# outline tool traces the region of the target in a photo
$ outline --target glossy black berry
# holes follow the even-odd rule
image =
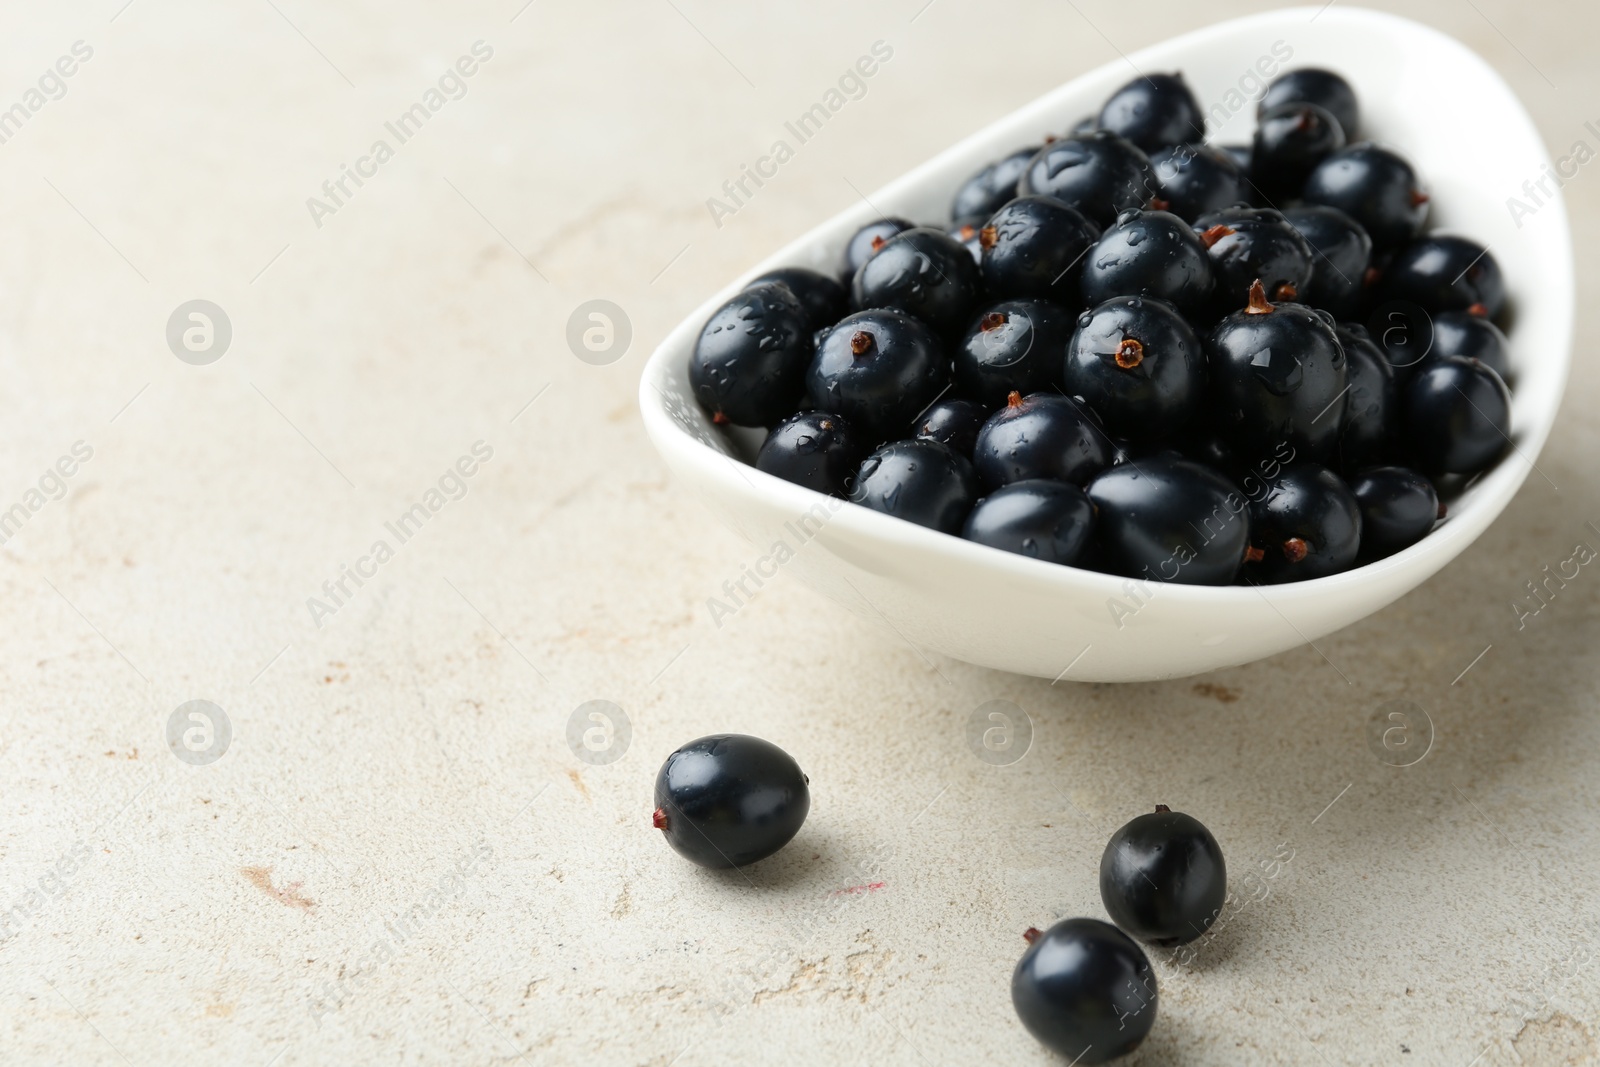
[[[987,217],[969,217],[952,224],[946,231],[947,235],[959,243],[972,257],[974,262],[981,265],[983,251],[981,237],[982,228],[987,224]]]
[[[990,412],[1004,405],[1011,392],[1027,394],[1053,390],[1061,386],[1062,358],[1075,327],[1074,317],[1060,305],[1040,299],[1003,300],[980,313],[955,351],[954,378],[958,394],[976,401]]]
[[[808,781],[795,760],[780,748],[760,738],[735,734],[719,734],[701,738],[678,749],[667,758],[656,777],[653,822],[676,852],[700,866],[711,868],[742,867],[771,855],[788,843],[801,828],[809,809]]]
[[[1113,833],[1100,861],[1099,883],[1102,900],[1109,916],[1123,931],[1140,941],[1165,948],[1185,944],[1200,938],[1218,918],[1226,898],[1226,867],[1219,843],[1206,827],[1193,817],[1159,805],[1153,813],[1137,817]]]
[[[1215,275],[1219,306],[1230,312],[1246,306],[1252,284],[1262,282],[1269,300],[1294,301],[1309,284],[1313,273],[1313,251],[1304,237],[1274,208],[1232,208],[1201,216],[1193,225],[1210,254]]]
[[[1459,357],[1432,357],[1416,370],[1405,389],[1403,411],[1405,440],[1410,452],[1425,473],[1474,474],[1489,467],[1507,447],[1510,436],[1510,394],[1502,379],[1484,364]]]
[[[1149,157],[1158,185],[1158,199],[1151,205],[1170,212],[1191,223],[1201,215],[1252,201],[1252,194],[1245,172],[1235,157],[1226,151],[1209,145],[1181,144],[1160,150]]]
[[[1048,143],[1033,157],[1019,182],[1018,195],[1041,194],[1055,197],[1074,207],[1099,227],[1109,226],[1122,211],[1147,205],[1157,188],[1154,172],[1145,153],[1134,144],[1106,129]]]
[[[989,415],[989,409],[970,399],[943,399],[930,406],[917,421],[915,436],[941,442],[970,461],[979,431]]]
[[[1408,301],[1433,314],[1449,311],[1470,311],[1493,319],[1499,316],[1505,302],[1505,290],[1501,271],[1493,255],[1482,245],[1467,238],[1451,235],[1434,234],[1419,239],[1399,250],[1383,271],[1379,287],[1381,299],[1392,301]]]
[[[850,482],[867,450],[867,444],[841,416],[818,411],[804,411],[783,420],[769,432],[758,453],[755,465],[759,470],[831,496],[842,497],[847,496]]]
[[[925,438],[896,441],[883,446],[869,456],[860,467],[849,499],[870,509],[947,533],[958,535],[979,494],[979,485],[971,464],[947,445]]]
[[[799,267],[787,267],[767,272],[751,282],[751,286],[774,282],[787,285],[805,309],[812,329],[816,330],[832,325],[847,313],[847,295],[843,286],[835,279],[819,272]]]
[[[1034,145],[1017,151],[997,161],[987,165],[962,184],[952,202],[951,217],[957,220],[970,217],[988,218],[1016,196],[1018,183],[1029,162],[1041,147]]]
[[[1442,514],[1435,487],[1430,480],[1413,470],[1396,466],[1385,466],[1367,469],[1353,476],[1348,483],[1362,513],[1361,559],[1368,561],[1384,558],[1412,545],[1428,534]]]
[[[1223,319],[1212,331],[1206,345],[1215,421],[1245,454],[1266,455],[1286,441],[1303,458],[1324,462],[1333,459],[1343,419],[1342,401],[1347,383],[1346,358],[1327,314],[1296,303],[1270,304],[1257,284],[1248,307]]]
[[[1430,354],[1440,356],[1458,356],[1478,360],[1496,372],[1504,381],[1511,382],[1511,368],[1509,342],[1505,334],[1489,319],[1468,312],[1448,311],[1432,316],[1433,334],[1433,346]]]
[[[1037,393],[1025,397],[1013,392],[1003,408],[991,415],[981,431],[974,452],[974,465],[984,486],[991,491],[1012,482],[1038,478],[1051,479],[1082,485],[1111,462],[1109,438],[1082,406],[1068,397],[1054,393]]]
[[[1205,400],[1206,359],[1202,344],[1182,315],[1163,301],[1137,297],[1112,299],[1083,314],[1066,349],[1064,367],[1066,393],[1084,400],[1101,418],[1109,434],[1134,441],[1147,441],[1180,433]]]
[[[1419,234],[1428,215],[1429,201],[1411,164],[1395,153],[1366,141],[1333,153],[1313,170],[1301,191],[1304,202],[1339,208],[1365,229],[1378,250],[1389,250],[1410,241]]]
[[[1208,249],[1189,224],[1170,212],[1134,210],[1123,213],[1102,235],[1084,261],[1081,285],[1083,301],[1091,307],[1116,297],[1147,296],[1167,301],[1186,314],[1198,314],[1209,305],[1213,296],[1213,273]]]
[[[1099,564],[1113,573],[1155,581],[1202,585],[1225,585],[1233,582],[1244,560],[1249,538],[1248,504],[1232,482],[1214,470],[1171,452],[1161,452],[1106,470],[1088,484],[1087,493],[1097,509],[1094,554]]]
[[[1034,195],[1016,198],[1000,209],[980,231],[982,276],[990,296],[997,299],[1034,298],[1052,300],[1069,308],[1077,304],[1082,262],[1101,231],[1081,213],[1055,197]]]
[[[1366,274],[1371,263],[1372,241],[1361,226],[1338,209],[1322,206],[1301,206],[1284,210],[1284,218],[1306,241],[1313,253],[1312,278],[1306,289],[1299,294],[1299,301],[1328,311],[1341,321],[1353,321],[1361,310],[1366,286]]]
[[[1073,484],[1043,479],[1033,479],[1010,483],[979,500],[965,523],[963,535],[968,540],[1047,562],[1070,566],[1076,564],[1090,540],[1094,518],[1093,507],[1083,490]]]
[[[916,227],[914,223],[898,217],[886,217],[866,224],[852,236],[846,247],[845,260],[846,279],[853,278],[863,264],[875,254],[891,237]]]
[[[1307,102],[1285,103],[1262,114],[1253,142],[1251,179],[1261,194],[1271,202],[1281,202],[1298,196],[1308,175],[1327,157],[1345,146],[1345,136],[1339,121],[1325,109]]]
[[[1399,396],[1392,369],[1383,352],[1361,325],[1341,324],[1335,331],[1345,354],[1347,386],[1338,452],[1339,468],[1346,471],[1380,462],[1391,450],[1397,433],[1399,417]]]
[[[851,294],[856,308],[896,308],[916,316],[946,335],[964,329],[981,296],[983,285],[978,266],[964,247],[941,231],[929,228],[914,228],[890,238],[856,273]]]
[[[1137,77],[1112,94],[1103,106],[1097,121],[1098,128],[1120,135],[1147,152],[1178,144],[1204,142],[1206,121],[1198,103],[1181,74],[1156,73]]]
[[[1037,1040],[1075,1065],[1104,1064],[1135,1051],[1154,1025],[1159,1003],[1156,977],[1141,947],[1112,925],[1092,918],[1066,919],[1042,933],[1032,928],[1025,935],[1030,944],[1016,966],[1012,981],[1012,1001],[1020,1021]]]
[[[1357,501],[1337,474],[1315,463],[1301,462],[1289,465],[1267,483],[1267,491],[1250,498],[1251,548],[1243,572],[1243,579],[1252,584],[1274,584],[1313,579],[1338,573],[1352,566],[1360,549],[1361,517]]]
[[[874,309],[849,315],[820,336],[806,379],[809,395],[820,408],[839,413],[872,441],[894,440],[911,433],[913,420],[946,388],[949,361],[941,342],[927,325],[905,312],[892,309]]]
[[[699,404],[718,422],[744,426],[770,426],[794,410],[803,396],[806,367],[811,358],[811,324],[805,309],[788,285],[769,283],[749,287],[732,298],[713,314],[702,330],[690,362],[689,379]]]
[[[1366,322],[1368,333],[1378,345],[1393,369],[1397,385],[1403,387],[1413,373],[1433,352],[1435,346],[1434,331],[1434,317],[1413,302],[1389,300],[1381,302],[1373,309]]]
[[[1354,90],[1340,75],[1321,68],[1302,68],[1286,72],[1273,80],[1258,105],[1258,117],[1287,104],[1308,103],[1325,109],[1337,119],[1346,140],[1354,140],[1359,134],[1359,104]]]

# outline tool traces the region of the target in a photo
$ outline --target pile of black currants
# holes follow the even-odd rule
[[[1251,146],[1207,145],[1203,112],[1181,75],[1154,74],[1129,82],[1069,135],[1022,148],[976,173],[956,191],[950,224],[931,227],[892,217],[868,223],[847,244],[844,281],[799,267],[760,276],[707,321],[691,358],[690,385],[715,423],[768,429],[755,466],[778,477],[924,526],[1045,561],[1150,580],[1196,584],[1277,583],[1327,576],[1396,553],[1423,538],[1446,513],[1440,497],[1494,465],[1510,445],[1510,370],[1502,273],[1486,247],[1460,236],[1424,233],[1430,201],[1410,163],[1390,149],[1360,139],[1359,105],[1349,83],[1331,71],[1299,68],[1272,81],[1261,101]]]

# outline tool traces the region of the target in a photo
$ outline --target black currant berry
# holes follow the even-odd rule
[[[1169,211],[1190,223],[1202,215],[1251,201],[1252,195],[1245,172],[1232,154],[1209,145],[1183,144],[1163,149],[1150,155],[1150,162],[1158,183],[1158,198],[1150,206]]]
[[[742,867],[771,855],[788,843],[801,828],[809,809],[808,780],[792,757],[770,742],[746,735],[720,734],[701,738],[678,749],[663,763],[656,780],[653,822],[676,852],[700,866],[711,868]]]
[[[1251,286],[1259,281],[1265,288],[1268,300],[1297,301],[1309,284],[1313,273],[1313,249],[1275,208],[1231,208],[1202,216],[1192,225],[1208,249],[1216,279],[1219,305],[1226,311],[1236,311],[1248,302]]]
[[[1020,1021],[1037,1040],[1075,1065],[1104,1064],[1135,1051],[1154,1025],[1159,999],[1155,975],[1142,949],[1129,937],[1111,925],[1093,918],[1066,919],[1042,933],[1032,928],[1024,935],[1030,944],[1015,968],[1012,981],[1012,1001]]]
[[[1346,357],[1347,388],[1338,454],[1340,469],[1346,471],[1381,462],[1391,450],[1397,432],[1399,419],[1399,397],[1393,371],[1385,355],[1362,325],[1345,324],[1337,327],[1336,333]]]
[[[773,282],[787,285],[805,309],[813,331],[834,324],[847,313],[847,293],[836,279],[812,270],[796,267],[788,267],[770,271],[751,282],[751,286]]]
[[[980,231],[982,276],[991,297],[998,299],[1034,298],[1051,300],[1068,307],[1077,305],[1083,258],[1099,236],[1099,229],[1074,208],[1051,196],[1030,195],[1014,199],[999,210]]]
[[[1353,141],[1359,134],[1359,104],[1355,92],[1345,79],[1333,72],[1317,68],[1301,68],[1286,72],[1273,80],[1258,105],[1257,112],[1259,117],[1284,105],[1294,103],[1307,103],[1321,107],[1331,113],[1338,120],[1346,141]]]
[[[990,490],[1017,481],[1040,478],[1069,482],[1081,486],[1111,462],[1109,439],[1087,411],[1075,401],[1057,393],[1037,393],[1025,397],[1013,391],[1004,407],[990,416],[981,431],[974,452],[974,465],[984,486]]]
[[[851,314],[821,335],[805,379],[812,399],[820,408],[841,414],[870,441],[896,440],[912,431],[912,423],[946,386],[949,364],[943,345],[927,325],[905,312],[892,309],[875,309]]]
[[[866,224],[852,236],[846,247],[845,258],[846,281],[850,280],[869,259],[891,238],[899,233],[915,228],[915,224],[902,218],[886,217]]]
[[[1225,862],[1218,841],[1197,819],[1159,804],[1153,813],[1137,817],[1114,832],[1101,857],[1099,880],[1102,901],[1111,919],[1125,932],[1140,941],[1162,947],[1182,945],[1200,938],[1218,918],[1227,895]]]
[[[1133,209],[1120,215],[1114,225],[1105,230],[1084,261],[1081,283],[1082,299],[1091,307],[1120,296],[1149,296],[1169,302],[1184,314],[1194,315],[1205,310],[1213,298],[1213,273],[1208,249],[1189,224],[1170,212]]]
[[[1392,555],[1421,540],[1444,514],[1431,480],[1412,470],[1394,465],[1367,469],[1355,475],[1348,483],[1362,513],[1361,560],[1372,561]]]
[[[1366,141],[1333,153],[1314,169],[1301,190],[1306,203],[1339,208],[1365,229],[1377,250],[1391,250],[1418,236],[1428,215],[1429,197],[1422,191],[1417,175],[1409,163],[1395,153]]]
[[[1044,479],[1033,479],[1009,483],[979,501],[965,522],[963,535],[966,539],[1010,552],[1061,565],[1075,565],[1089,543],[1094,519],[1094,509],[1086,494],[1077,485]]]
[[[930,406],[918,420],[915,436],[941,442],[970,461],[979,431],[988,417],[989,410],[975,401],[966,399],[943,399]]]
[[[1225,585],[1233,582],[1244,560],[1249,538],[1248,504],[1230,480],[1214,470],[1170,452],[1162,452],[1105,470],[1086,487],[1096,509],[1095,560],[1113,573],[1154,581],[1204,585]]]
[[[1372,249],[1371,239],[1359,225],[1338,209],[1320,206],[1303,206],[1286,209],[1283,213],[1286,221],[1306,240],[1313,253],[1312,280],[1299,297],[1300,302],[1329,311],[1338,321],[1353,321],[1361,310]]]
[[[1497,261],[1483,245],[1464,237],[1433,234],[1417,240],[1399,250],[1383,271],[1379,287],[1381,300],[1412,302],[1432,314],[1450,311],[1463,311],[1494,319],[1500,315],[1505,303],[1504,282]]]
[[[1259,191],[1270,202],[1284,201],[1298,197],[1307,177],[1328,156],[1344,147],[1346,139],[1339,121],[1325,109],[1307,102],[1295,102],[1280,105],[1262,114],[1253,141],[1251,178]]]
[[[974,263],[982,264],[982,247],[981,234],[983,226],[987,224],[987,217],[975,217],[960,220],[950,226],[945,233],[960,244],[972,256]]]
[[[1510,392],[1497,374],[1483,363],[1454,356],[1429,358],[1414,374],[1405,389],[1403,409],[1405,440],[1410,452],[1425,473],[1474,474],[1491,466],[1510,442]]]
[[[1219,322],[1205,344],[1216,423],[1246,455],[1268,455],[1285,442],[1304,458],[1321,462],[1333,459],[1343,420],[1342,402],[1347,383],[1347,362],[1329,316],[1303,305],[1291,303],[1273,305],[1266,300],[1260,283],[1255,283],[1249,306]]]
[[[957,220],[970,217],[988,218],[1016,196],[1018,183],[1028,164],[1041,146],[1035,145],[1017,151],[983,168],[966,181],[957,191],[951,207],[951,217]]]
[[[1111,95],[1102,108],[1097,121],[1098,128],[1120,135],[1147,153],[1178,144],[1203,142],[1205,138],[1205,117],[1181,73],[1142,75],[1129,82]]]
[[[848,495],[850,482],[867,450],[867,444],[842,417],[819,411],[804,411],[783,420],[769,432],[758,453],[755,465],[759,470],[831,496],[843,497]]]
[[[1250,500],[1251,550],[1242,575],[1250,584],[1272,584],[1314,579],[1347,570],[1355,562],[1361,542],[1361,516],[1359,506],[1345,483],[1333,471],[1313,463],[1302,462],[1289,465],[1267,482],[1268,492]]]
[[[950,534],[959,534],[979,494],[978,481],[968,460],[946,445],[925,437],[894,442],[880,447],[861,464],[849,500],[876,511]]]
[[[796,409],[805,389],[805,368],[811,357],[811,323],[803,306],[788,285],[769,283],[748,287],[715,311],[703,328],[690,361],[689,380],[698,401],[717,423],[768,427]]]
[[[1147,441],[1169,436],[1183,429],[1205,400],[1206,359],[1202,344],[1186,321],[1173,307],[1159,300],[1136,297],[1112,299],[1082,315],[1065,351],[1064,371],[1066,392],[1081,399],[1102,418],[1108,434],[1132,441]]]
[[[954,354],[954,378],[957,391],[991,411],[1004,405],[1011,392],[1027,394],[1057,389],[1061,383],[1061,357],[1075,329],[1074,319],[1063,307],[1048,301],[1027,298],[1000,302],[980,313]]]
[[[1509,342],[1505,334],[1489,319],[1468,312],[1448,311],[1432,316],[1433,334],[1433,346],[1430,354],[1438,356],[1458,356],[1481,361],[1509,384],[1511,380],[1511,370]]]
[[[1100,227],[1111,225],[1122,211],[1147,205],[1157,188],[1154,172],[1145,153],[1129,141],[1107,130],[1089,133],[1047,143],[1032,159],[1018,184],[1019,195],[1044,194],[1064,201]]]
[[[943,232],[929,228],[914,228],[890,238],[856,273],[851,294],[856,308],[897,308],[921,319],[946,336],[965,327],[981,295],[983,284],[978,267],[967,250]]]

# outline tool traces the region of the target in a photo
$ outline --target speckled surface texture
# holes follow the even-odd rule
[[[605,1063],[1057,1063],[1014,1020],[1008,985],[1024,927],[1099,910],[1095,868],[1111,829],[1159,801],[1200,816],[1224,844],[1238,902],[1192,960],[1157,959],[1161,1017],[1137,1064],[1578,1064],[1600,1057],[1600,854],[1599,579],[1586,568],[1520,630],[1512,603],[1581,542],[1600,547],[1593,311],[1600,176],[1584,167],[1568,187],[1581,276],[1575,371],[1557,432],[1514,506],[1458,562],[1388,610],[1311,647],[1195,680],[1131,686],[1050,685],[923,655],[781,575],[719,626],[706,605],[756,554],[671,483],[644,437],[634,399],[642,359],[680,317],[736,272],[948,143],[1116,54],[1263,4],[893,2],[803,12],[692,2],[349,4],[100,0],[0,11],[0,108],[20,100],[80,40],[93,51],[0,147],[6,238],[0,245],[0,510],[42,496],[0,551],[0,893],[0,1062],[92,1064]],[[648,824],[655,768],[676,744],[721,729],[761,734],[795,753],[814,783],[811,818],[789,849],[744,873],[707,874],[672,855]],[[1396,9],[1467,40],[1514,83],[1558,156],[1595,120],[1594,12],[1578,3],[1399,4]],[[705,204],[880,39],[894,58],[746,204],[716,225]],[[1016,702],[1034,723],[1028,754],[1009,767],[983,763],[967,745],[968,717],[990,699]],[[205,367],[174,359],[164,333],[174,307],[210,299],[232,322],[229,350]],[[633,336],[620,360],[592,366],[568,350],[567,318],[592,298],[624,308]],[[175,759],[168,720],[192,699],[222,708],[232,739],[212,763]],[[1396,699],[1425,710],[1420,763],[1388,767],[1368,745],[1369,720]],[[568,745],[568,718],[588,700],[615,701],[632,725],[595,764]],[[404,144],[385,130],[481,40],[486,48]],[[183,714],[179,749],[203,758],[222,726]],[[307,204],[344,166],[369,172],[314,217]],[[44,475],[80,441],[93,455],[60,481]],[[428,518],[403,541],[385,527],[421,501]],[[321,589],[349,566],[370,574],[334,602]],[[381,138],[393,157],[361,163]]]

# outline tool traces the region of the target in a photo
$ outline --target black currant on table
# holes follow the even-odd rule
[[[1180,73],[1151,73],[1134,79],[1115,92],[1105,103],[1098,117],[1097,127],[1122,136],[1147,153],[1174,145],[1204,141],[1205,119],[1197,100]]]
[[[1077,303],[1083,260],[1101,231],[1078,210],[1051,196],[1029,195],[1013,199],[995,213],[980,231],[982,277],[990,296],[997,299],[1034,298],[1052,300],[1067,307]]]
[[[755,427],[770,426],[794,410],[804,393],[806,368],[811,356],[811,326],[807,312],[792,290],[782,283],[766,283],[747,287],[714,312],[700,334],[689,366],[689,381],[697,400],[716,422]]]
[[[1122,211],[1147,205],[1158,187],[1148,156],[1132,142],[1104,129],[1047,143],[1030,161],[1018,185],[1019,196],[1041,194],[1054,197],[1073,207],[1099,227],[1111,225]]]
[[[1488,318],[1466,311],[1446,311],[1432,316],[1433,344],[1429,354],[1439,356],[1458,356],[1481,361],[1509,384],[1512,379],[1509,344],[1506,335]]]
[[[947,445],[929,438],[915,438],[885,444],[870,455],[859,468],[849,499],[873,510],[946,533],[959,534],[979,494],[979,484],[971,463]]]
[[[1259,282],[1252,288],[1250,305],[1220,321],[1206,341],[1212,403],[1218,426],[1245,454],[1268,455],[1286,441],[1301,458],[1327,462],[1334,457],[1344,419],[1342,402],[1347,384],[1347,362],[1330,316],[1303,305],[1292,303],[1271,304]]]
[[[664,762],[656,778],[653,823],[676,852],[700,866],[711,868],[743,867],[776,853],[798,833],[809,811],[809,781],[794,759],[779,747],[757,737],[735,734],[718,734],[700,738],[674,751]]]
[[[1127,935],[1108,923],[1088,917],[1063,920],[1043,932],[1031,928],[1024,935],[1029,945],[1013,971],[1012,1004],[1023,1026],[1039,1041],[1075,1065],[1104,1064],[1133,1052],[1149,1034],[1157,1016],[1159,997],[1156,977],[1143,950]]]
[[[1429,358],[1412,376],[1405,389],[1403,407],[1405,442],[1414,461],[1428,474],[1474,474],[1491,466],[1510,445],[1511,401],[1509,390],[1495,372],[1481,362],[1453,356]]]
[[[1284,103],[1261,114],[1252,146],[1251,179],[1262,196],[1274,203],[1298,197],[1307,177],[1327,157],[1345,146],[1344,130],[1338,120],[1325,109],[1308,102]]]
[[[859,269],[852,284],[852,301],[857,308],[896,308],[918,317],[947,336],[964,328],[983,292],[983,280],[969,251],[942,231],[921,226],[893,236]]]
[[[1388,557],[1420,541],[1446,513],[1439,500],[1436,488],[1430,480],[1414,470],[1398,466],[1381,466],[1363,470],[1352,477],[1348,485],[1362,513],[1361,559],[1368,562]]]
[[[847,313],[847,294],[843,286],[834,278],[816,271],[798,267],[786,267],[770,271],[751,281],[750,286],[768,283],[778,283],[787,285],[805,309],[813,331],[830,326]]]
[[[1035,478],[1053,479],[1082,485],[1111,462],[1110,439],[1080,403],[1059,393],[1037,393],[1025,396],[1013,391],[1004,407],[992,414],[980,432],[974,451],[974,466],[984,486],[992,491],[1008,483]]]
[[[1240,207],[1203,215],[1192,225],[1207,248],[1214,270],[1219,307],[1230,312],[1246,306],[1252,285],[1260,281],[1269,300],[1297,301],[1312,279],[1315,256],[1308,242],[1277,209]]]
[[[1027,394],[1058,389],[1062,382],[1062,358],[1075,329],[1075,317],[1057,303],[1031,298],[1005,300],[981,310],[954,354],[954,380],[957,391],[991,411],[1004,405],[1011,392]]]
[[[1313,253],[1311,281],[1299,297],[1300,301],[1328,311],[1340,321],[1354,321],[1362,308],[1367,288],[1367,275],[1371,263],[1372,241],[1361,226],[1337,208],[1318,206],[1301,206],[1285,209],[1284,218],[1306,241]]]
[[[867,452],[867,444],[847,421],[840,416],[812,409],[791,415],[770,430],[758,453],[755,465],[759,470],[834,497],[847,497],[852,478]]]
[[[1499,317],[1505,303],[1505,291],[1502,273],[1492,253],[1479,243],[1457,235],[1431,234],[1402,247],[1383,270],[1379,287],[1382,300],[1413,302],[1431,314],[1453,311],[1466,311],[1491,319]]]
[[[1366,141],[1346,147],[1328,156],[1310,173],[1301,192],[1304,202],[1338,208],[1364,228],[1378,250],[1391,250],[1414,239],[1421,231],[1428,214],[1429,200],[1413,167],[1397,153]]]
[[[989,409],[973,400],[961,398],[941,399],[929,407],[918,419],[914,436],[937,441],[947,446],[970,461],[979,432],[989,415]]]
[[[1349,569],[1356,560],[1361,540],[1361,514],[1357,501],[1336,473],[1315,463],[1299,462],[1289,465],[1267,482],[1268,492],[1250,499],[1251,546],[1242,575],[1251,584],[1277,584],[1323,577]]]
[[[1323,108],[1337,118],[1346,141],[1354,141],[1360,133],[1360,109],[1356,94],[1347,81],[1337,73],[1319,68],[1300,68],[1282,73],[1270,83],[1257,108],[1258,117],[1264,117],[1267,113],[1286,104],[1307,103]]]
[[[1089,544],[1094,520],[1094,508],[1084,491],[1074,484],[1045,479],[1030,479],[1010,483],[980,499],[966,520],[962,536],[968,540],[1047,562],[1070,566],[1077,564]]]
[[[1082,400],[1102,418],[1108,434],[1136,442],[1171,436],[1184,429],[1205,401],[1206,357],[1202,343],[1182,315],[1167,302],[1141,297],[1111,299],[1083,313],[1065,351],[1064,378],[1067,393]]]
[[[1220,845],[1210,831],[1196,818],[1158,804],[1153,813],[1138,816],[1114,832],[1101,857],[1099,879],[1101,898],[1109,916],[1121,930],[1140,941],[1161,947],[1182,945],[1200,938],[1219,916],[1227,896],[1226,866]]]
[[[1159,150],[1148,157],[1158,184],[1157,197],[1150,206],[1168,211],[1191,223],[1201,215],[1250,202],[1253,196],[1246,172],[1235,156],[1222,149],[1202,144],[1181,144]]]
[[[939,396],[948,382],[949,360],[942,342],[926,324],[901,310],[878,308],[848,315],[819,338],[805,378],[811,400],[825,410],[839,413],[873,441],[895,440],[912,432],[914,420]]]
[[[852,236],[846,247],[845,258],[846,281],[853,278],[863,264],[874,255],[894,235],[916,227],[914,223],[899,217],[886,217],[865,224]]]
[[[1081,289],[1083,301],[1092,307],[1116,297],[1147,296],[1167,301],[1185,315],[1201,315],[1213,300],[1214,282],[1212,263],[1207,247],[1189,224],[1170,212],[1133,209],[1120,215],[1115,223],[1106,229],[1086,257],[1082,269]]]
[[[985,166],[970,178],[958,189],[951,206],[951,217],[958,220],[971,217],[988,218],[1016,196],[1018,183],[1027,166],[1042,146],[1034,145],[1021,149]]]
[[[1153,581],[1203,585],[1225,585],[1235,581],[1244,562],[1250,534],[1249,506],[1233,482],[1217,471],[1174,453],[1165,451],[1107,469],[1090,482],[1086,491],[1096,507],[1095,555],[1111,573]]]

